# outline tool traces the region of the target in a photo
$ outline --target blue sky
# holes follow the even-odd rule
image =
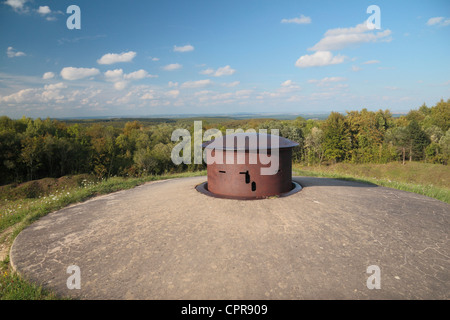
[[[0,0],[0,114],[16,118],[23,116],[40,117],[141,116],[164,114],[217,114],[241,112],[306,113],[368,109],[375,110],[388,108],[394,112],[417,108],[423,103],[432,106],[441,99],[450,99],[450,1],[267,1],[257,0],[199,1],[99,1],[72,0],[68,1]],[[71,15],[65,12],[72,4],[79,6],[81,13],[81,29],[68,30],[66,22]],[[372,15],[366,11],[371,4],[380,7],[380,29],[368,29],[366,21]]]

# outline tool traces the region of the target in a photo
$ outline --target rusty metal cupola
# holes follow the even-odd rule
[[[302,188],[296,183],[292,181],[292,149],[299,144],[283,137],[262,133],[236,133],[229,135],[223,136],[211,141],[206,142],[202,145],[206,150],[207,172],[207,182],[197,186],[197,190],[208,195],[221,198],[242,199],[261,199],[276,196],[286,196],[298,191]]]

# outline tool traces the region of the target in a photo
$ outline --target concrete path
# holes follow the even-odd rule
[[[212,198],[195,191],[194,186],[205,181],[207,177],[194,177],[150,183],[133,189],[98,197],[47,215],[20,233],[10,250],[13,267],[26,277],[53,289],[59,294],[84,299],[449,299],[450,291],[450,206],[445,203],[415,194],[372,185],[321,178],[294,177],[304,190],[285,198],[245,201]],[[81,289],[68,290],[66,283],[68,277],[67,268],[71,265],[79,266],[81,273]],[[371,264],[380,267],[380,289],[368,290],[366,281],[372,274],[366,270]]]

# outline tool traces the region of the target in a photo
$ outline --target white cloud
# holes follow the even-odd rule
[[[370,60],[363,63],[364,64],[377,64],[381,62],[378,60]]]
[[[222,86],[227,87],[235,87],[239,85],[240,83],[240,81],[233,81],[235,82],[226,83],[222,83]]]
[[[444,17],[433,17],[428,20],[426,24],[430,26],[432,25],[439,24],[442,20],[443,22]]]
[[[311,18],[303,15],[302,13],[299,17],[288,19],[283,19],[282,18],[281,23],[288,23],[303,24],[307,24],[311,23]]]
[[[55,90],[60,89],[67,88],[67,84],[66,86],[63,82],[59,82],[61,83],[53,84],[45,85],[44,88],[46,90]]]
[[[156,57],[150,57],[152,61],[159,61],[160,59]]]
[[[10,95],[2,97],[0,101],[8,103],[22,103],[26,101],[33,101],[37,99],[37,96],[39,89],[33,88],[28,88],[19,91]]]
[[[50,10],[49,6],[40,6],[38,10],[36,11],[40,14],[44,15],[52,13],[51,12],[51,8]]]
[[[236,70],[231,68],[228,64],[227,66],[221,67],[216,70],[214,74],[215,77],[227,76],[232,75],[236,72]]]
[[[155,99],[155,95],[154,97],[153,93],[146,93],[142,95],[140,99],[143,100],[151,100]]]
[[[351,69],[353,72],[357,72],[363,69],[357,66],[353,65],[351,68]]]
[[[117,69],[113,70],[109,70],[104,73],[105,77],[107,81],[115,82],[119,81],[123,79],[123,70],[121,69]]]
[[[31,88],[23,89],[17,92],[10,95],[4,97],[0,97],[0,102],[13,103],[25,103],[29,104],[44,103],[51,101],[59,102],[64,99],[64,95],[60,93],[62,89],[66,89],[67,87],[64,83],[60,82],[60,83],[46,85],[42,88]]]
[[[106,81],[114,82],[114,88],[117,90],[122,90],[127,86],[129,81],[134,80],[140,80],[146,78],[150,78],[159,77],[156,75],[152,75],[148,74],[148,72],[142,69],[139,70],[125,75],[122,69],[116,69],[114,70],[109,70],[104,73]]]
[[[42,101],[47,102],[53,100],[60,100],[64,99],[64,95],[60,93],[60,90],[68,87],[63,83],[61,81],[60,83],[47,85],[44,86],[44,90],[41,94],[40,99],[41,97]]]
[[[292,86],[293,82],[292,80],[287,80],[282,83],[281,84],[282,87],[287,87]]]
[[[114,83],[114,88],[117,90],[123,90],[128,84],[128,82],[124,81],[118,81]]]
[[[319,66],[323,66],[343,63],[345,59],[345,56],[337,55],[339,56],[333,56],[331,52],[327,51],[318,51],[311,55],[306,55],[302,56],[297,60],[295,65],[298,67],[303,68]]]
[[[171,71],[176,70],[182,68],[182,65],[177,63],[173,63],[175,64],[170,64],[163,67],[163,69],[167,71]]]
[[[98,69],[94,68],[82,68],[66,67],[62,69],[60,73],[63,79],[68,80],[77,80],[97,75],[101,72]]]
[[[199,72],[200,74],[207,75],[211,75],[217,77],[233,75],[236,71],[236,70],[231,68],[228,64],[227,66],[221,67],[216,70],[212,69],[213,68],[208,68]]]
[[[178,46],[175,45],[173,51],[176,52],[186,52],[193,51],[194,49],[194,47],[192,45]]]
[[[149,76],[148,72],[142,69],[139,70],[128,74],[125,74],[124,77],[125,79],[138,80],[148,77],[156,77],[158,76],[150,75]]]
[[[287,93],[300,90],[301,89],[299,85],[293,81],[291,80],[287,80],[282,83],[281,84],[279,89],[277,89],[277,93],[275,94],[283,93]]]
[[[29,0],[7,0],[3,3],[10,6],[16,11],[19,11],[24,10],[24,4]]]
[[[382,39],[386,41],[390,41],[390,38],[385,38],[391,35],[391,31],[387,30],[376,32],[368,28],[366,23],[362,23],[355,27],[347,28],[341,28],[331,29],[327,31],[322,39],[316,44],[307,50],[314,51],[326,51],[339,50],[352,45],[361,44],[359,43],[375,42]]]
[[[134,58],[136,56],[136,52],[132,51],[128,51],[130,52],[125,52],[120,54],[110,53],[103,55],[98,61],[97,59],[97,63],[105,65],[116,64],[114,63],[125,62],[131,62]]]
[[[18,51],[16,50],[12,47],[8,47],[7,50],[7,56],[10,58],[24,56],[26,56],[27,55],[23,52]]]
[[[450,25],[450,19],[442,17],[433,17],[428,20],[426,24],[429,26],[435,25],[442,26],[446,26]]]
[[[251,93],[253,93],[253,90],[239,90],[235,92],[235,94],[237,97],[244,98],[248,98]]]
[[[316,83],[318,87],[319,86],[325,86],[331,84],[329,83],[341,82],[347,80],[346,78],[342,77],[326,77],[324,78],[319,80],[315,79],[312,79],[308,80],[308,83]]]
[[[214,69],[210,68],[203,70],[199,72],[200,74],[207,75],[213,74],[215,72]]]
[[[47,72],[43,74],[42,79],[47,80],[47,79],[51,79],[55,77],[55,74],[52,72]]]
[[[195,91],[194,96],[198,97],[196,96],[202,96],[212,93],[212,91],[207,90],[204,90],[196,92]]]
[[[169,80],[168,85],[170,88],[173,87],[177,87],[178,86],[178,82],[174,82],[170,81]]]
[[[212,84],[212,82],[209,78],[205,80],[191,81],[187,81],[182,84],[181,87],[182,88],[199,88],[207,86]]]
[[[167,91],[165,94],[170,97],[175,98],[179,95],[180,91],[178,90],[169,90],[171,91]]]

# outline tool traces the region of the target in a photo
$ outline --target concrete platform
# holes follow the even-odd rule
[[[198,192],[193,188],[207,177],[195,177],[149,183],[133,189],[98,197],[50,214],[34,223],[19,234],[11,249],[11,263],[16,270],[31,280],[53,289],[59,294],[84,299],[449,299],[450,289],[450,206],[442,202],[415,194],[372,185],[323,178],[297,177],[293,178],[304,188],[300,192],[285,198],[246,201],[212,198]],[[78,265],[81,271],[81,289],[68,290],[66,283],[68,277],[67,268],[71,265]],[[369,265],[378,265],[381,271],[381,288],[369,290],[366,283],[370,275],[366,272]]]

